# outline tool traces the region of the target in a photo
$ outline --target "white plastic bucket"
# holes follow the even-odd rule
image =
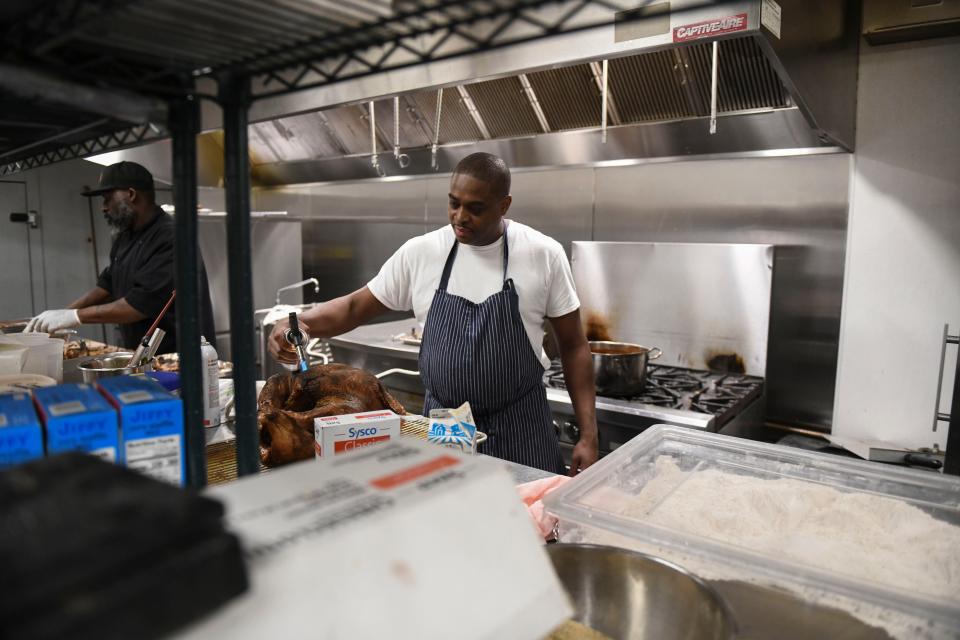
[[[0,343],[0,375],[12,375],[21,373],[26,359],[28,348],[18,344]]]
[[[63,354],[64,340],[51,338],[46,333],[21,333],[0,336],[0,344],[12,344],[22,346],[27,348],[26,358],[21,368],[22,373],[36,374],[53,378],[59,383],[63,381]]]

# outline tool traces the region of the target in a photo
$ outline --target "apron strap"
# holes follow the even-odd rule
[[[459,242],[455,240],[446,260],[438,289],[445,292],[446,290],[454,261],[457,254],[458,246]]]
[[[446,291],[454,262],[457,254],[459,242],[455,240],[446,260],[439,285],[438,289],[442,291]],[[504,219],[503,250],[503,275],[504,289],[508,288],[510,285],[507,279],[508,257],[509,251],[507,237],[508,221]]]

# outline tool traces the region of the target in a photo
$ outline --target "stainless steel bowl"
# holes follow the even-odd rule
[[[136,367],[127,366],[133,354],[132,352],[115,352],[107,355],[90,358],[83,361],[77,367],[81,373],[83,381],[87,383],[92,383],[102,378],[150,372],[153,368],[156,358]]]
[[[663,640],[724,640],[733,637],[736,632],[735,622],[725,602],[712,588],[680,567],[654,557],[613,547],[581,544],[549,544],[547,550],[558,576],[575,608],[575,620],[616,640],[650,639]]]

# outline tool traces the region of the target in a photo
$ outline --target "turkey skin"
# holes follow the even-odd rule
[[[398,414],[406,414],[402,405],[390,395],[375,376],[363,370],[341,364],[315,365],[303,373],[280,373],[268,379],[258,398],[258,421],[260,456],[262,464],[271,467],[309,458],[314,456],[314,418],[357,413],[388,408]]]

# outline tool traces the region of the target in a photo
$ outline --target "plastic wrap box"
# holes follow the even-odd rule
[[[70,451],[82,451],[96,456],[109,462],[118,462],[119,435],[117,414],[107,401],[91,384],[66,384],[57,386],[34,389],[33,396],[45,428],[47,455]]]
[[[44,451],[42,427],[30,396],[24,393],[0,394],[0,468],[22,463],[34,459],[43,457]]]
[[[194,626],[178,640],[220,638],[309,638],[319,640],[390,638],[394,640],[530,640],[542,638],[572,613],[568,600],[509,476],[500,461],[480,456],[468,456],[407,437],[314,461],[305,461],[208,489],[207,494],[226,504],[228,526],[240,536],[250,563],[252,589],[220,614]]]
[[[960,531],[960,479],[925,471],[907,469],[665,425],[651,427],[545,498],[546,509],[558,517],[561,542],[588,542],[626,547],[670,560],[707,579],[738,580],[785,588],[815,603],[843,609],[867,623],[881,626],[898,638],[960,638],[960,588],[936,590],[923,577],[908,585],[897,571],[875,572],[902,554],[918,553],[931,525],[948,544]],[[960,564],[960,545],[945,544],[919,557],[921,567],[949,572]],[[842,535],[863,541],[852,549],[867,559],[859,566],[844,565],[828,532],[831,526]],[[897,549],[872,547],[872,539],[895,526],[916,529],[916,536]],[[745,519],[746,508],[729,508],[739,502],[740,506],[762,502],[778,521],[751,523]],[[695,486],[716,496],[695,511],[678,505],[678,499],[689,497]],[[794,495],[812,490],[825,498],[822,504],[814,503],[811,509],[790,503]],[[827,515],[823,535],[810,535],[810,523],[789,520],[801,513],[812,519]],[[853,510],[868,514],[874,504],[877,524],[854,529]],[[710,484],[692,482],[697,473],[720,472],[725,476],[710,475]],[[775,539],[762,539],[767,531],[786,532]],[[751,479],[769,480],[760,491]],[[864,567],[874,571],[874,577],[865,577]],[[722,526],[737,534],[719,533]]]
[[[184,452],[184,430],[182,401],[163,388],[157,381],[145,376],[119,376],[100,380],[98,384],[103,394],[118,411],[120,420],[120,447],[122,461],[127,467],[162,481],[181,486],[186,483],[186,466]]]

